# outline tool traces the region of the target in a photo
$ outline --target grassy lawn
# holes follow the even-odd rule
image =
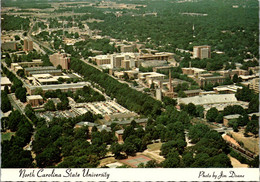
[[[148,150],[151,151],[160,150],[160,149],[162,145],[162,144],[160,141],[159,143],[155,143],[148,145],[147,146]]]
[[[243,142],[244,146],[244,147],[253,152],[257,154],[259,154],[259,136],[258,138],[250,137],[244,137],[243,132],[244,131],[241,131],[237,132],[231,132],[233,138],[238,141]]]
[[[106,158],[105,158],[101,160],[100,161],[100,166],[99,164],[100,167],[111,163],[117,162],[117,160],[113,157],[108,157]]]
[[[6,140],[10,140],[12,135],[15,135],[15,132],[10,132],[6,133],[1,133],[1,141]]]
[[[195,124],[204,124],[206,125],[211,129],[219,128],[217,126],[213,125],[213,124],[206,121],[206,120],[199,118],[195,117],[191,119],[191,122]]]

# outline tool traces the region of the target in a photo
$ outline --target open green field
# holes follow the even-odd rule
[[[6,140],[10,140],[12,135],[15,135],[15,132],[10,132],[6,133],[1,133],[1,141]]]
[[[147,146],[148,150],[151,151],[160,150],[160,149],[162,145],[162,144],[160,141],[159,143],[155,143],[148,145]]]

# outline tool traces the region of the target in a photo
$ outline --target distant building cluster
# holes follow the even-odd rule
[[[115,68],[123,68],[127,70],[131,69],[132,68],[137,68],[141,66],[146,67],[148,67],[153,66],[151,67],[167,65],[167,61],[173,59],[173,54],[171,53],[161,53],[149,54],[129,53],[115,53],[117,54],[105,55],[99,55],[90,59],[95,62],[96,62],[97,65],[112,69]]]

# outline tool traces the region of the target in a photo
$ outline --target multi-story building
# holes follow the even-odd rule
[[[28,41],[28,51],[32,51],[33,49],[33,41]]]
[[[190,67],[188,68],[182,68],[182,70],[183,74],[190,75],[196,75],[201,73],[206,72],[206,70],[198,68]]]
[[[154,72],[147,72],[143,73],[139,73],[138,75],[138,78],[139,80],[144,82],[145,84],[145,81],[149,88],[151,86],[154,80],[160,79],[164,79],[165,77],[165,75],[163,74],[158,73]]]
[[[42,96],[40,95],[32,95],[30,96],[26,96],[26,97],[28,104],[30,104],[32,107],[42,105],[44,101],[43,100]]]
[[[257,93],[259,93],[259,84],[260,78],[256,78],[250,81],[250,83],[249,88],[252,89]]]
[[[34,60],[31,62],[23,62],[15,63],[11,63],[11,69],[14,70],[15,70],[15,67],[19,66],[27,68],[28,67],[38,67],[42,66],[43,62],[39,59],[40,60]]]
[[[113,69],[114,68],[122,68],[127,69],[135,67],[137,67],[136,59],[137,55],[136,53],[118,53],[120,54],[104,55],[100,55],[90,58],[93,59],[91,60],[96,62],[98,66],[106,65],[110,65],[108,66]]]
[[[207,58],[211,58],[211,47],[207,45],[203,46],[194,46],[193,49],[193,58],[197,58],[202,59]]]
[[[198,89],[194,90],[187,90],[183,92],[185,93],[187,97],[191,97],[201,95],[199,94],[203,91],[201,89]]]
[[[93,56],[92,60],[95,61],[98,66],[106,64],[110,64],[111,60],[110,57],[109,57],[106,55],[99,55],[94,57]]]
[[[146,65],[150,65],[157,66],[166,65],[167,61],[173,59],[173,53],[166,53],[146,54],[132,53],[128,52],[126,53],[118,53],[110,55],[100,55],[90,58],[93,59],[91,60],[96,62],[98,66],[107,65],[111,68],[121,68],[128,69],[136,67],[138,67],[143,63],[142,67],[146,67]],[[147,61],[153,61],[151,62],[145,62]]]
[[[213,88],[214,92],[217,94],[233,94],[237,92],[237,89],[242,89],[242,88],[241,86],[231,85],[226,85],[222,86],[218,86]]]
[[[52,63],[56,68],[59,64],[62,68],[63,69],[69,69],[70,65],[70,57],[68,57],[66,53],[62,53],[58,52],[59,53],[56,53],[52,55],[49,56],[51,64]]]
[[[145,61],[152,60],[164,60],[168,61],[172,59],[173,59],[173,55],[174,55],[173,53],[163,52],[159,52],[161,53],[149,54],[142,54],[137,57],[137,59]]]
[[[203,87],[208,84],[212,84],[214,85],[216,83],[222,84],[225,81],[226,77],[222,76],[214,76],[210,74],[203,74],[199,75],[193,79],[198,83],[199,86],[203,86]]]
[[[28,39],[24,39],[24,46],[23,50],[26,51],[32,51],[33,49],[33,41],[27,40]]]
[[[45,85],[33,86],[35,85],[27,84],[25,85],[28,93],[31,95],[33,95],[37,90],[38,89],[42,89],[44,93],[48,91],[54,91],[59,89],[63,92],[69,92],[67,91],[77,92],[75,91],[83,89],[84,86],[89,86],[89,83],[87,82],[76,82],[78,83],[63,84],[59,84]]]
[[[125,45],[123,44],[118,46],[120,46],[120,51],[125,53],[128,52],[134,52],[134,51],[136,47],[136,45]]]
[[[9,87],[7,88],[10,88],[12,84],[12,82],[8,79],[10,78],[5,77],[1,77],[1,90],[4,90],[4,87],[7,86]]]
[[[26,39],[24,39],[24,43],[23,48],[24,51],[28,51],[28,40]]]
[[[232,70],[224,70],[218,71],[216,72],[223,76],[227,77],[231,77],[232,78],[236,73],[238,76],[242,75],[247,76],[245,75],[249,75],[249,72],[246,70],[239,69],[236,69]]]
[[[258,73],[259,71],[260,66],[256,66],[254,67],[248,67],[248,71],[251,70],[252,70],[253,73]]]

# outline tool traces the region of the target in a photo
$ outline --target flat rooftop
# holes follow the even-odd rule
[[[12,84],[8,77],[1,77],[1,85],[8,85]]]
[[[44,85],[39,86],[25,85],[28,87],[32,90],[39,88],[42,88],[44,90],[50,90],[65,89],[72,89],[83,88],[84,86],[88,86],[91,84],[88,82],[79,82],[77,83],[72,83],[66,84],[68,83],[60,84]]]
[[[186,98],[179,98],[179,105],[180,103],[187,104],[192,103],[196,105],[213,104],[224,103],[237,102],[237,100],[235,96],[235,94],[220,94],[216,95],[203,95],[197,96]]]
[[[43,99],[41,95],[29,95],[31,96],[26,96],[27,99],[30,100]]]
[[[31,74],[39,74],[52,73],[62,73],[62,70],[41,70],[37,71],[28,71],[30,75]]]
[[[75,107],[80,107],[84,109],[85,110],[78,110],[80,108],[77,108],[77,111],[77,112],[82,113],[89,111],[95,114],[100,114],[104,116],[105,115],[109,115],[117,113],[130,113],[130,111],[125,108],[114,101],[103,101],[101,102],[83,103],[77,103],[75,106]]]
[[[28,72],[31,71],[47,70],[57,70],[56,67],[52,66],[46,66],[42,67],[32,67],[24,68],[24,70]]]
[[[230,119],[237,119],[242,115],[238,114],[234,114],[232,115],[227,115],[222,118],[224,118],[229,120]]]

